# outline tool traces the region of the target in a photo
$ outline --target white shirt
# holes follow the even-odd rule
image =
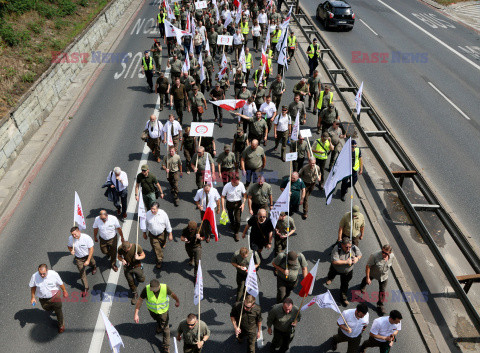
[[[266,113],[266,117],[267,119],[271,119],[276,111],[277,111],[275,104],[272,102],[268,103],[268,105],[265,101],[260,107],[260,111],[263,113]]]
[[[72,235],[70,235],[68,243],[68,247],[74,247],[74,249],[75,257],[82,258],[88,256],[89,252],[89,249],[93,247],[94,245],[93,239],[88,235],[82,232],[79,238],[80,239],[74,239]]]
[[[243,43],[243,39],[244,39],[243,35],[241,33],[239,34],[235,33],[233,36],[233,44],[235,45],[239,45]]]
[[[259,25],[255,26],[253,26],[253,36],[261,36],[261,26]]]
[[[359,336],[362,332],[363,328],[367,326],[369,322],[369,314],[367,313],[363,318],[357,319],[355,315],[356,309],[349,309],[342,312],[343,316],[347,322],[348,326],[351,328],[352,332],[350,333],[342,329],[342,331],[347,337],[354,338]],[[345,325],[345,322],[341,316],[337,320],[338,325]]]
[[[40,275],[38,271],[32,275],[29,285],[31,288],[36,287],[35,295],[39,298],[46,299],[53,297],[56,293],[56,291],[60,290],[60,286],[64,284],[57,272],[53,270],[47,270],[47,274],[44,279]]]
[[[158,208],[156,216],[149,210],[146,214],[146,226],[148,231],[155,235],[159,235],[166,230],[170,234],[172,230],[168,216],[165,211]]]
[[[286,115],[280,114],[276,116],[274,120],[274,124],[277,125],[277,131],[283,132],[288,130],[288,125],[291,125],[292,123],[290,115],[287,113]]]
[[[150,120],[148,120],[146,124],[145,129],[148,129],[148,131],[150,138],[162,138],[161,133],[163,130],[163,124],[157,119],[154,124],[151,124]]]
[[[174,120],[173,123],[173,136],[171,137],[177,136],[182,129],[181,125],[180,124],[177,120]],[[166,133],[168,138],[168,134],[172,132],[171,131],[172,121],[171,123],[168,119],[163,128],[163,132]]]
[[[116,236],[117,229],[121,227],[118,220],[115,216],[111,215],[107,215],[107,218],[105,222],[98,215],[95,219],[93,226],[94,229],[98,229],[98,234],[102,239],[106,240],[110,240]]]
[[[112,170],[107,177],[107,182],[111,182],[119,192],[120,192],[127,188],[128,186],[128,179],[127,174],[123,171],[121,171],[120,176],[120,180],[117,181],[115,173]]]
[[[202,26],[198,28],[200,35],[201,33],[202,39],[204,42],[206,39],[206,27],[204,26]]]
[[[226,197],[226,201],[232,202],[241,201],[244,194],[246,194],[246,190],[244,185],[241,181],[237,186],[233,186],[231,182],[228,182],[224,187],[222,191],[222,196]]]
[[[266,13],[261,13],[259,14],[257,19],[258,23],[261,23],[266,24],[268,20],[268,17]]]
[[[270,25],[270,35],[272,35],[275,30],[277,26],[275,24],[271,24],[273,25]]]
[[[222,13],[222,15],[221,15],[224,20],[231,15],[231,11],[229,10],[223,10]]]
[[[389,320],[389,316],[384,316],[374,320],[370,331],[373,335],[390,336],[394,331],[401,330],[401,322],[398,324],[391,324]],[[386,342],[386,340],[378,339],[375,340],[382,342]]]
[[[214,210],[216,209],[217,205],[216,201],[221,199],[219,192],[214,188],[211,188],[208,194],[209,202],[209,206]],[[203,207],[203,211],[205,211],[207,207],[206,202],[206,194],[203,188],[198,190],[197,191],[193,201],[197,202],[201,201],[201,206]]]
[[[253,117],[257,111],[256,105],[255,102],[250,103],[252,104],[246,104],[241,108],[240,109],[239,113],[246,116],[251,117]],[[240,123],[241,119],[239,116],[239,121]]]

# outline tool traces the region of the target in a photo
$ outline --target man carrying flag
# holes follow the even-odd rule
[[[208,327],[204,321],[198,320],[195,314],[192,313],[187,316],[187,319],[182,321],[179,325],[177,329],[177,341],[182,341],[182,335],[184,340],[183,353],[200,353],[204,344],[209,338],[211,333]]]
[[[174,292],[165,284],[161,284],[157,279],[153,279],[142,291],[135,307],[134,318],[135,323],[139,324],[139,310],[144,300],[146,300],[146,305],[152,318],[157,322],[156,334],[163,333],[163,352],[169,352],[170,342],[169,313],[169,296],[175,300],[175,306],[179,307],[180,303],[178,298]]]
[[[338,343],[348,342],[348,346],[347,353],[357,353],[361,342],[362,335],[369,323],[369,318],[368,307],[366,303],[359,303],[355,309],[349,309],[344,311],[337,321],[338,329],[338,333],[331,338],[331,350],[336,352]]]
[[[253,271],[253,268],[249,268],[251,264],[254,264],[254,268],[255,270],[259,267],[260,263],[260,258],[257,252],[251,250],[249,251],[246,247],[242,247],[234,253],[231,259],[231,265],[237,269],[236,281],[237,283],[237,289],[236,302],[241,302],[245,292],[245,284],[247,280],[247,276],[249,271]],[[256,277],[256,271],[255,274]]]
[[[79,227],[75,226],[70,229],[71,235],[68,240],[68,249],[73,256],[74,254],[76,265],[80,273],[81,278],[84,288],[81,295],[84,297],[88,295],[89,286],[86,274],[86,267],[88,266],[92,267],[92,276],[97,272],[97,268],[95,260],[93,256],[94,248],[94,243],[91,237],[85,233],[81,233]]]
[[[288,254],[284,252],[278,254],[273,261],[272,264],[276,271],[277,279],[277,295],[276,299],[277,303],[281,303],[289,296],[291,291],[297,286],[300,269],[304,278],[307,278],[307,261],[302,253],[297,253],[294,251],[289,251]]]
[[[262,329],[261,326],[262,320],[261,311],[261,307],[255,303],[255,296],[248,294],[243,302],[238,302],[233,306],[230,314],[230,318],[235,332],[236,338],[239,343],[242,343],[244,338],[246,337],[248,346],[247,353],[255,353],[256,345],[256,340],[260,338]]]
[[[357,142],[353,139],[351,142],[351,177],[347,179],[342,179],[341,190],[341,200],[345,202],[345,197],[349,187],[354,187],[358,179],[358,174],[363,174],[363,161],[361,151],[357,146]],[[347,148],[347,143],[346,145],[342,148]]]
[[[268,312],[267,323],[268,331],[269,335],[272,335],[272,325],[273,327],[273,337],[270,348],[271,353],[275,352],[284,353],[289,349],[290,344],[294,337],[296,325],[301,319],[301,314],[298,307],[294,306],[291,298],[285,298],[282,303],[277,304]]]

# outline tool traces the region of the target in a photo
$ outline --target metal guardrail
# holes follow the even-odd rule
[[[453,289],[464,306],[470,318],[476,327],[480,327],[480,316],[457,279],[421,218],[419,212],[434,212],[448,232],[468,262],[476,273],[480,274],[480,258],[469,243],[466,236],[460,229],[456,223],[444,208],[419,171],[403,149],[390,132],[379,115],[370,103],[365,93],[362,93],[361,112],[357,117],[353,113],[353,109],[349,104],[344,93],[349,93],[355,95],[358,91],[358,86],[348,71],[341,63],[335,54],[318,31],[309,15],[305,14],[302,8],[298,7],[296,12],[292,17],[310,44],[314,36],[322,46],[319,60],[335,90],[346,108],[360,134],[382,168],[416,228],[432,252]],[[389,146],[406,171],[392,172],[372,142],[371,137],[382,138]],[[405,176],[411,178],[429,204],[412,204],[402,187]],[[360,116],[362,112],[366,113],[376,127],[377,131],[364,131],[360,124]],[[347,87],[339,87],[336,80],[339,75],[345,80]],[[324,60],[325,54],[334,63],[335,67],[328,67]],[[287,6],[296,5],[298,1],[287,1]]]

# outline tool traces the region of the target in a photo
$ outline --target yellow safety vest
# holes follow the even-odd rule
[[[296,36],[291,37],[290,35],[287,39],[288,44],[287,44],[289,48],[293,49],[295,47],[296,43]]]
[[[162,16],[161,16],[160,12],[157,16],[158,22],[159,24],[163,24],[165,20],[166,16],[166,15],[164,12]]]
[[[246,67],[247,69],[251,69],[252,65],[252,54],[250,53],[249,52],[246,56]]]
[[[153,61],[151,57],[149,57],[150,61],[148,67],[145,59],[145,55],[142,59],[144,70],[153,70]]]
[[[309,58],[313,58],[314,56],[315,51],[313,45],[314,44],[310,44],[309,49],[311,51],[307,54]],[[320,54],[320,47],[317,43],[316,48],[318,49],[316,50],[318,57]]]
[[[241,25],[242,33],[244,35],[248,35],[249,31],[249,28],[248,21],[244,23],[242,21]]]
[[[179,16],[180,14],[180,9],[178,5],[177,4],[176,2],[174,5],[174,14],[175,16]]]
[[[360,151],[358,147],[357,146],[354,150],[355,156],[355,161],[353,166],[353,170],[356,171],[358,171],[360,167],[360,162],[359,157]]]
[[[278,43],[280,39],[282,31],[281,30],[277,30],[275,34],[272,37],[271,42],[274,43]]]
[[[259,84],[259,80],[260,76],[262,70],[261,69],[257,69],[254,73],[254,74],[253,78],[256,83]],[[262,79],[262,83],[266,86],[266,76],[265,73]]]
[[[167,295],[167,284],[160,284],[160,292],[158,298],[155,296],[154,292],[150,290],[150,285],[147,285],[146,288],[147,295],[146,302],[147,308],[152,312],[158,314],[162,314],[168,311],[169,307],[169,298]]]
[[[318,101],[317,107],[318,109],[322,109],[324,93],[324,91],[321,91],[320,93],[320,97]],[[333,99],[333,92],[330,92],[330,96],[329,103],[332,103]]]
[[[330,141],[328,140],[326,140],[324,144],[322,144],[321,139],[322,138],[320,138],[316,140],[317,145],[315,146],[315,150],[319,150],[321,152],[314,152],[312,149],[312,152],[315,158],[322,160],[326,160],[328,157],[328,152],[330,149]]]

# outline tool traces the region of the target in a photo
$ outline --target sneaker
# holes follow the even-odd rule
[[[342,298],[342,305],[345,307],[349,305],[349,301],[348,300],[344,298],[343,300]]]
[[[332,339],[331,346],[331,348],[329,348],[333,351],[336,351],[337,349],[338,344],[337,343],[334,339]]]
[[[345,195],[343,196],[341,196],[341,199],[344,203],[346,200]]]
[[[377,312],[379,316],[383,316],[387,314],[386,313],[385,309],[383,305],[379,305],[381,306],[377,306]]]

